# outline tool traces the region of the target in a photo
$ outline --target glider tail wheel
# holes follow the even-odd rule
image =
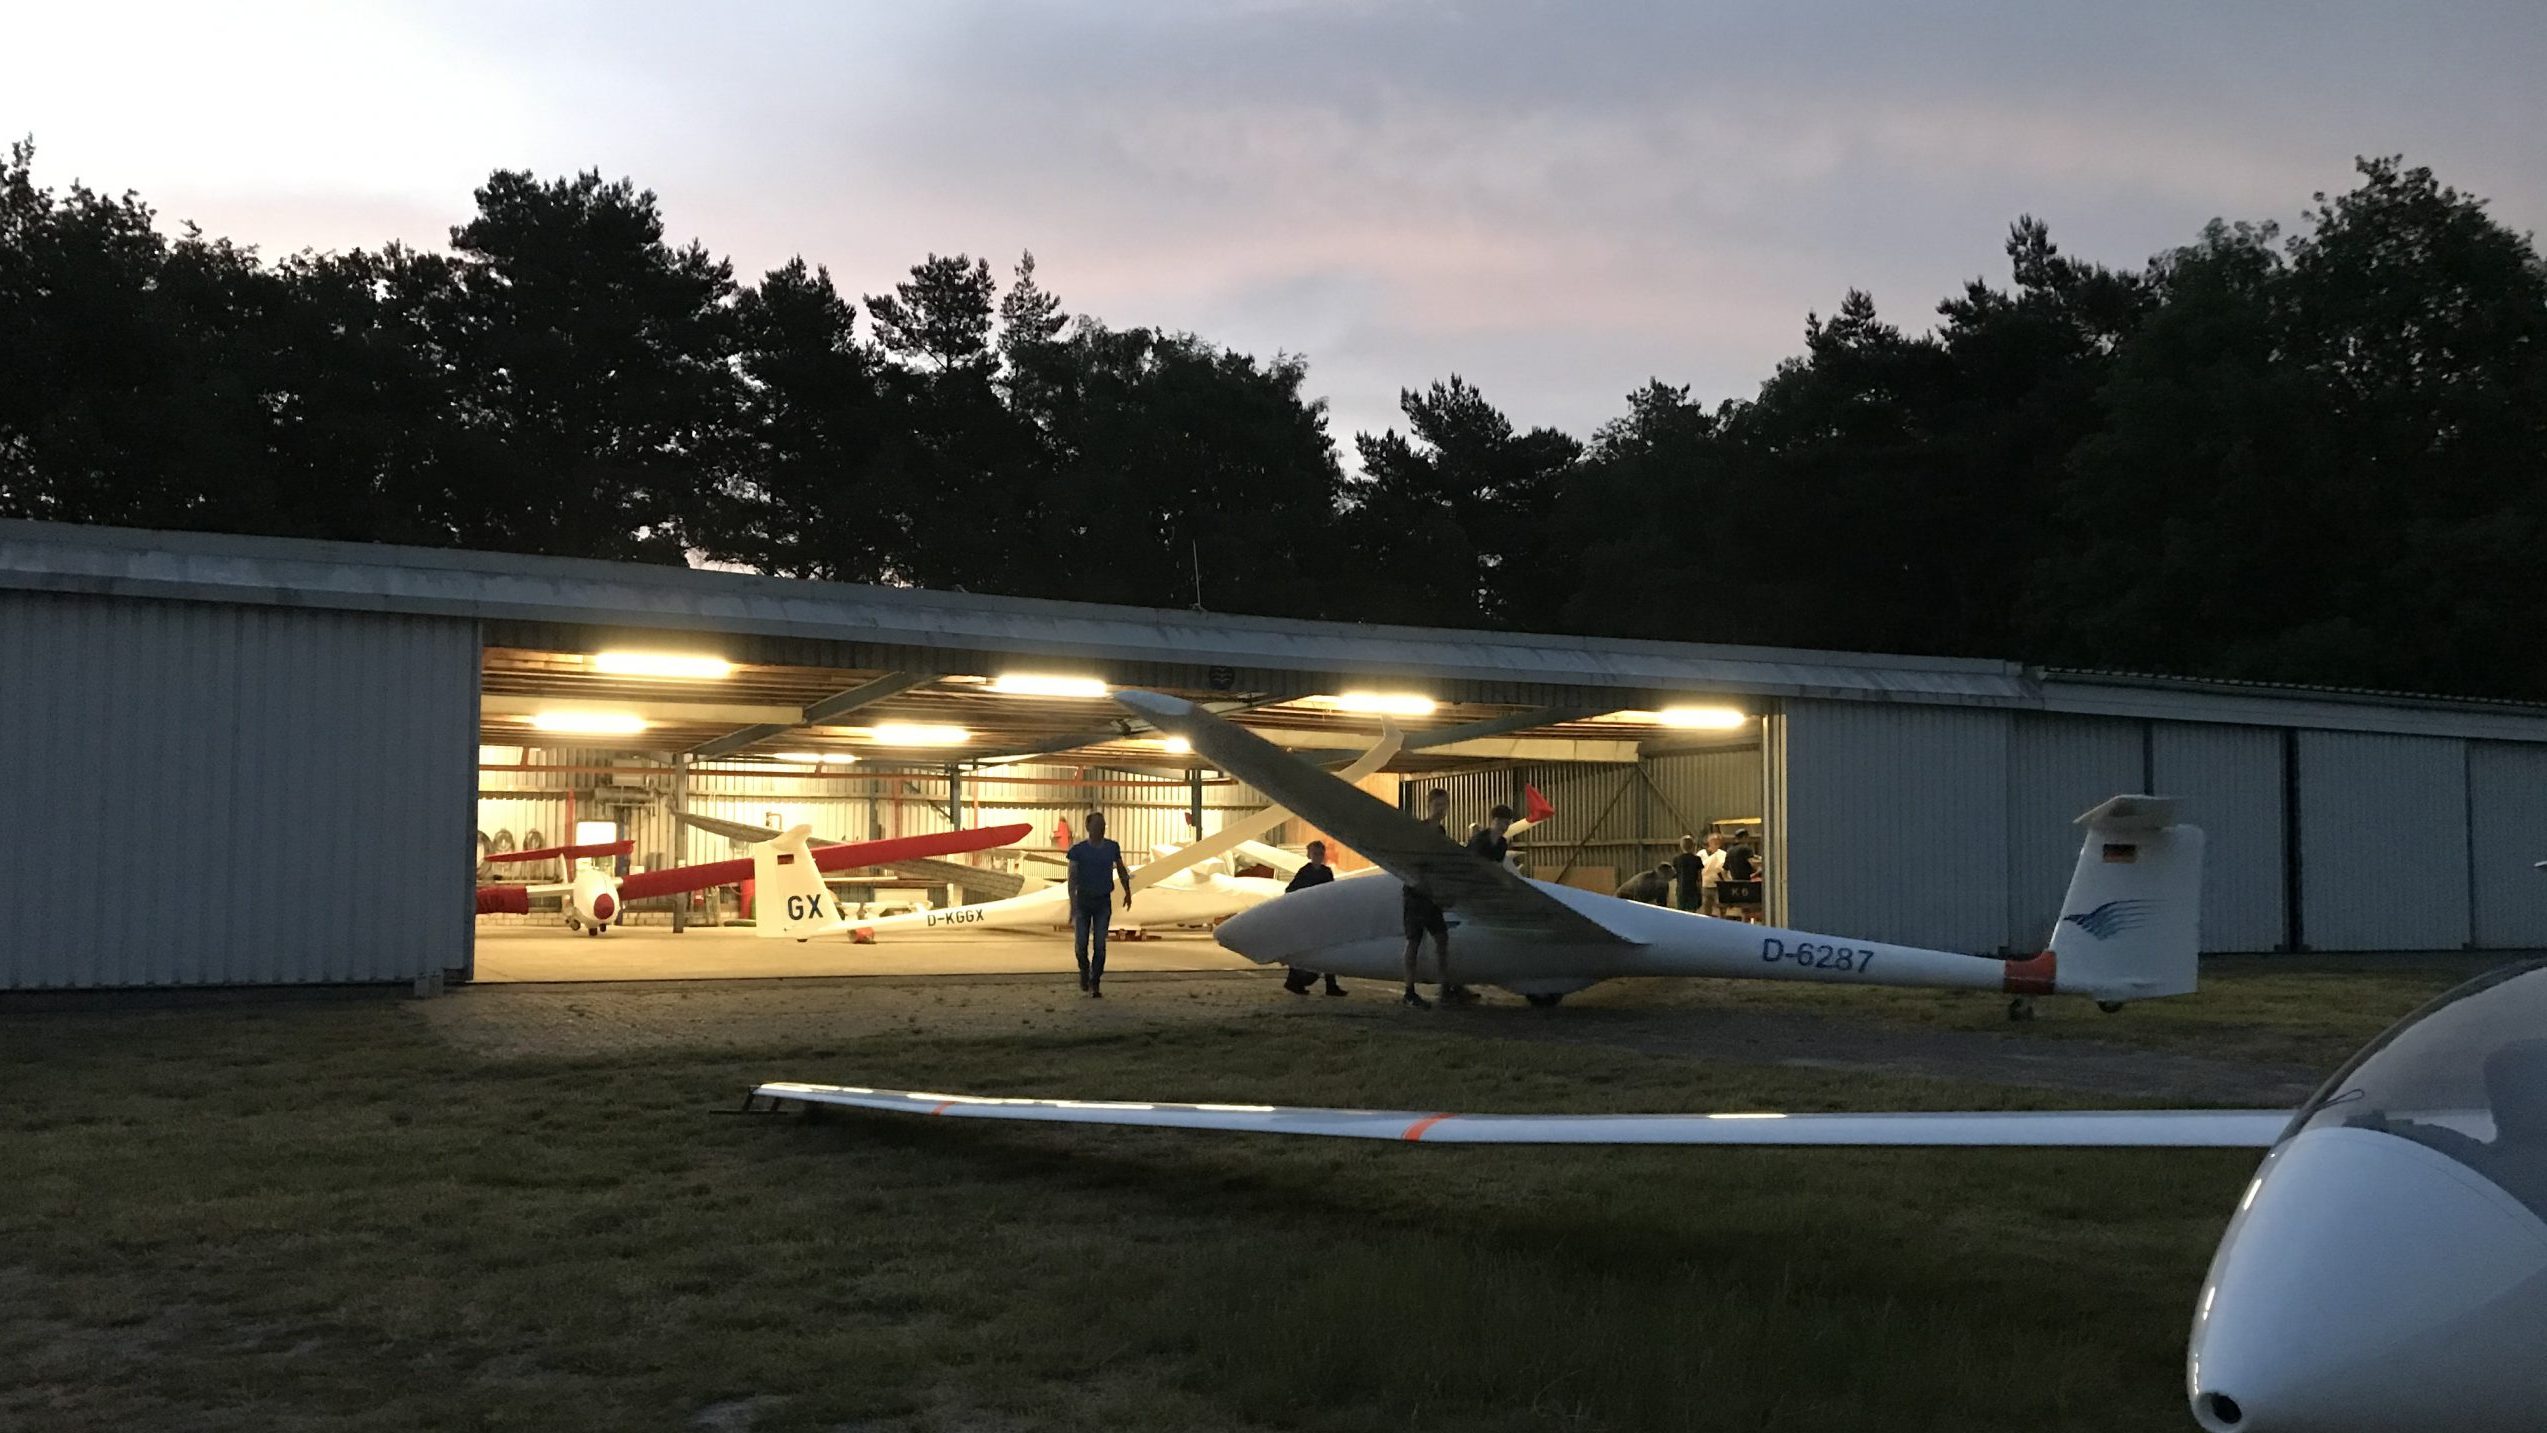
[[[2035,1017],[2035,1009],[2031,997],[2019,996],[2010,1000],[2006,1017],[2012,1022],[2032,1021]]]
[[[2097,1001],[2097,1008],[2102,1012],[2109,1015],[2117,1013],[2124,1009],[2127,1002],[2119,1001]]]

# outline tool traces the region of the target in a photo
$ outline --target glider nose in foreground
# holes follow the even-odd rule
[[[2533,965],[2463,988],[2399,1026],[2328,1081],[2261,1167],[2225,1234],[2200,1297],[2188,1350],[2187,1387],[2195,1419],[2211,1433],[2346,1433],[2412,1429],[2435,1433],[2489,1433],[2547,1427],[2547,1038],[2547,970]]]
[[[2520,1204],[2428,1146],[2371,1130],[2338,1128],[2305,1132],[2276,1152],[2259,1176],[2204,1290],[2188,1355],[2188,1390],[2196,1420],[2212,1433],[2373,1433],[2409,1429],[2534,1430],[2546,1409],[2537,1379],[2516,1373],[2543,1360],[2538,1338],[2547,1303],[2547,1227]]]

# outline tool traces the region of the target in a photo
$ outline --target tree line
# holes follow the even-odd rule
[[[1003,274],[981,257],[929,255],[886,291],[853,298],[801,258],[742,283],[725,260],[667,239],[655,196],[626,181],[495,172],[442,253],[393,245],[273,260],[188,225],[170,236],[140,197],[39,187],[28,142],[0,164],[0,516],[738,566],[774,574],[1263,614],[2031,660],[2052,665],[2547,698],[2547,263],[2479,201],[2392,157],[2360,161],[2355,188],[2315,198],[2296,229],[2221,221],[2134,271],[2071,258],[2031,216],[2010,226],[2004,280],[1974,279],[1912,332],[1852,289],[1752,395],[1710,404],[1657,379],[1586,438],[1521,424],[1456,374],[1401,394],[1404,428],[1354,435],[1347,469],[1302,359],[1069,313],[1026,255]]]

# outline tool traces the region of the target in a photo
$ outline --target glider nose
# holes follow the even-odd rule
[[[1221,922],[1215,929],[1215,939],[1225,948],[1259,964],[1279,963],[1288,953],[1289,941],[1283,938],[1288,923],[1281,918],[1272,916],[1272,908],[1280,902],[1268,902],[1240,912]]]
[[[2547,1222],[2465,1164],[2398,1133],[2339,1127],[2304,1130],[2267,1157],[2224,1236],[2201,1295],[2188,1352],[2187,1387],[2194,1419],[2209,1433],[2346,1433],[2414,1429],[2427,1433],[2479,1433],[2535,1427],[2547,1389],[2547,1363],[2536,1352],[2547,1335]]]

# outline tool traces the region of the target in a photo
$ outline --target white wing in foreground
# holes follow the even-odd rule
[[[2254,1109],[2045,1112],[1771,1113],[1537,1115],[1297,1108],[1235,1104],[1182,1104],[1002,1098],[773,1081],[752,1091],[760,1099],[933,1116],[1466,1144],[2111,1147],[2267,1148],[2276,1143],[2292,1117],[2290,1110]]]

